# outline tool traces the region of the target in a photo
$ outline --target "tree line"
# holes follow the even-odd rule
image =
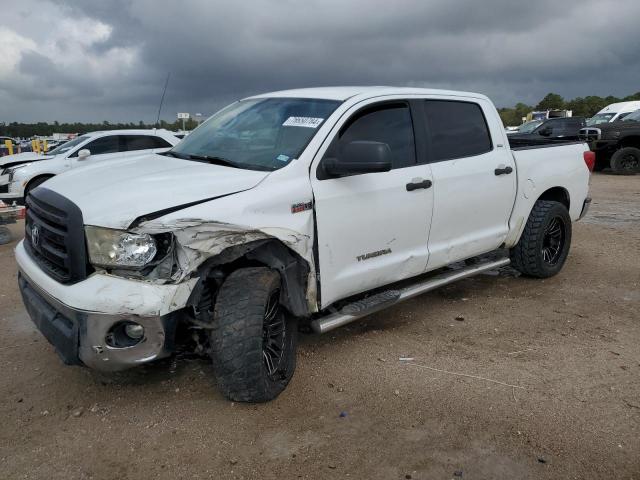
[[[537,105],[533,106],[527,105],[523,103],[517,103],[514,107],[498,109],[500,115],[505,126],[515,126],[522,123],[522,118],[532,111],[543,111],[551,109],[568,110],[572,110],[573,116],[590,117],[608,105],[614,103],[625,101],[636,101],[640,100],[640,92],[621,98],[616,97],[611,95],[606,97],[595,96],[577,97],[571,100],[566,100],[558,94],[554,93],[547,94]]]
[[[5,123],[0,123],[0,136],[7,136],[17,138],[29,138],[35,136],[50,136],[54,133],[77,133],[81,134],[93,131],[104,130],[131,129],[149,129],[157,127],[175,131],[182,129],[182,121],[168,122],[162,120],[157,124],[147,124],[142,121],[126,123],[111,123],[107,121],[100,123],[60,123],[56,121],[52,123],[43,122],[31,123],[21,123],[17,122]],[[572,110],[574,116],[590,117],[609,104],[624,101],[640,100],[640,92],[621,98],[610,96],[605,97],[595,96],[577,97],[571,100],[566,100],[557,93],[549,93],[535,106],[519,103],[510,108],[499,108],[498,111],[505,126],[514,126],[522,123],[522,118],[532,111],[542,111],[550,109]],[[191,118],[185,121],[185,128],[190,131],[197,126],[197,122]]]
[[[7,136],[15,138],[30,138],[34,136],[50,136],[54,133],[76,133],[83,134],[89,132],[103,130],[142,129],[162,128],[173,131],[177,131],[182,129],[182,120],[176,121],[171,123],[162,120],[157,124],[147,124],[142,121],[125,123],[111,123],[107,121],[100,123],[84,123],[78,122],[68,123],[56,121],[52,123],[43,122],[31,123],[22,123],[18,122],[4,123],[0,123],[0,136]],[[185,121],[185,126],[186,130],[191,130],[197,127],[197,122],[191,118]]]

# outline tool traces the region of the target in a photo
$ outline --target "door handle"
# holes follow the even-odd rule
[[[406,186],[406,190],[409,191],[413,191],[419,189],[427,189],[431,187],[433,183],[429,180],[420,180],[422,181],[418,181],[407,183]]]
[[[503,167],[505,166],[500,166],[494,170],[495,175],[497,176],[506,174],[510,174],[513,172],[513,168],[509,166]]]

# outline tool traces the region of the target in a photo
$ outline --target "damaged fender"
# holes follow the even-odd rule
[[[200,268],[205,265],[219,265],[230,262],[244,256],[259,261],[280,271],[285,289],[283,300],[295,316],[305,316],[317,310],[315,273],[313,255],[312,240],[307,236],[286,228],[274,227],[256,228],[198,219],[180,219],[171,222],[152,220],[139,225],[133,232],[154,234],[171,233],[175,241],[169,253],[154,268],[147,278],[159,282],[179,283],[199,272]],[[162,274],[171,272],[169,278]]]

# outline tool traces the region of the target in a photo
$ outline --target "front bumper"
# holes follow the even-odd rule
[[[18,280],[24,304],[31,318],[42,334],[54,347],[65,364],[72,365],[85,365],[98,371],[118,371],[167,356],[173,351],[173,342],[176,324],[176,316],[171,314],[163,317],[141,317],[134,315],[109,315],[87,312],[71,308],[57,301],[38,289],[23,273],[19,273]],[[144,336],[140,342],[135,345],[126,347],[115,347],[107,344],[107,336],[114,325],[124,321],[132,321],[144,326]]]
[[[193,285],[189,282],[177,285],[159,285],[100,274],[94,274],[84,281],[71,285],[62,285],[46,275],[31,258],[20,243],[16,248],[16,257],[19,269],[19,286],[25,306],[31,318],[41,332],[54,347],[65,363],[75,365],[84,365],[100,371],[116,371],[125,369],[167,356],[174,350],[174,337],[180,309],[185,305]],[[144,327],[144,335],[141,341],[132,346],[118,347],[112,345],[106,337],[119,322],[134,322]]]

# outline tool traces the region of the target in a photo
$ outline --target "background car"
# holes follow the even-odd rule
[[[509,135],[521,133],[526,134],[530,133],[544,121],[541,120],[533,120],[524,123],[513,130],[508,130],[505,132]]]
[[[565,117],[561,118],[555,118],[549,119],[541,123],[529,133],[514,133],[509,135],[509,139],[533,140],[578,140],[579,136],[579,132],[586,124],[584,117]]]
[[[52,177],[78,167],[91,165],[112,159],[144,153],[163,152],[177,144],[180,140],[167,130],[155,129],[153,130],[115,130],[89,133],[78,137],[63,144],[43,155],[32,152],[6,156],[0,160],[0,200],[10,204],[14,202],[21,203],[30,191]]]

